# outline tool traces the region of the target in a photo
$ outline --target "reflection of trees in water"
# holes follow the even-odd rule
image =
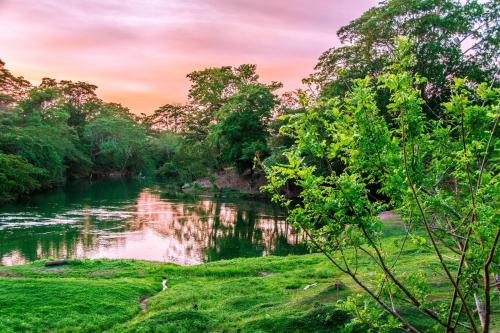
[[[41,258],[92,257],[113,253],[113,249],[124,248],[131,242],[139,243],[143,253],[156,251],[151,259],[187,264],[192,264],[220,259],[257,256],[272,254],[283,255],[293,252],[303,253],[305,249],[299,244],[301,240],[284,221],[280,211],[263,203],[243,200],[178,195],[162,197],[157,193],[144,189],[144,185],[118,182],[107,183],[54,192],[43,197],[36,197],[29,204],[16,206],[0,213],[22,214],[33,213],[46,219],[71,218],[73,223],[49,224],[0,230],[0,264],[13,264],[36,260]],[[121,218],[106,218],[106,214],[122,212],[129,214]]]
[[[161,201],[159,195],[145,190],[140,194],[138,202],[138,218],[136,227],[152,226],[158,233],[163,235],[168,243],[167,249],[169,260],[181,263],[192,263],[222,259],[259,256],[271,254],[282,255],[292,252],[303,253],[306,249],[299,245],[302,239],[283,221],[283,217],[278,211],[258,202],[240,202],[232,200],[228,202],[218,199],[203,199],[186,203],[178,202]]]
[[[215,215],[215,222],[211,232],[206,250],[207,260],[211,261],[219,259],[229,259],[239,257],[251,257],[263,255],[266,249],[265,246],[267,245],[263,240],[263,230],[256,226],[258,220],[254,211],[247,212],[239,210],[235,212],[235,217],[231,224],[221,219],[220,215]]]
[[[79,230],[71,228],[61,228],[61,226],[55,226],[57,227],[43,228],[43,234],[33,233],[33,228],[21,229],[16,229],[15,232],[4,232],[0,233],[0,256],[3,257],[7,255],[12,258],[4,259],[3,264],[17,264],[35,260],[46,257],[60,257],[73,256],[82,241],[82,236]],[[84,248],[92,244],[82,244]]]
[[[81,224],[76,225],[72,224],[64,224],[46,225],[34,227],[27,227],[3,230],[0,231],[0,260],[0,264],[19,264],[36,260],[43,258],[73,258],[77,257],[82,258],[87,257],[87,254],[98,249],[101,245],[98,238],[98,230],[95,230],[95,226],[103,227],[102,222],[97,222],[90,216],[86,216]],[[104,223],[110,228],[112,224],[122,224],[118,221]],[[118,242],[125,242],[125,239],[113,239],[114,245]]]
[[[121,204],[136,198],[145,185],[137,182],[125,182],[117,180],[111,181],[88,183],[80,183],[76,186],[69,186],[65,188],[58,188],[42,194],[33,196],[29,201],[15,205],[3,207],[0,212],[4,214],[28,214],[32,212],[42,219],[66,218],[60,215],[70,210],[83,209],[83,215],[78,223],[70,223],[50,224],[34,226],[24,226],[0,230],[0,264],[18,264],[50,257],[57,258],[82,257],[99,247],[97,232],[101,230],[110,228],[116,231],[121,231],[122,221],[96,221],[91,212],[85,213],[90,206],[108,206]],[[125,241],[116,239],[116,242]]]

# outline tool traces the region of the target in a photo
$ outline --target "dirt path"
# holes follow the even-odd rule
[[[149,298],[145,297],[140,301],[140,307],[143,313],[146,313],[147,311],[147,305],[148,299]]]
[[[140,307],[143,313],[146,313],[147,311],[147,306],[149,298],[147,297],[145,297],[140,300]],[[168,288],[167,284],[168,280],[164,277],[162,280],[162,291],[163,291]],[[155,294],[150,297],[155,296],[159,293]]]

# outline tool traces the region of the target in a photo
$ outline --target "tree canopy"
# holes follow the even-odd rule
[[[449,88],[453,77],[465,77],[472,82],[489,82],[498,74],[499,34],[499,24],[500,10],[497,1],[481,2],[477,1],[441,0],[386,0],[366,12],[360,17],[340,28],[337,34],[342,43],[341,47],[332,48],[323,53],[315,68],[315,73],[304,81],[310,84],[316,85],[321,95],[328,98],[348,92],[353,80],[370,75],[379,75],[389,63],[395,47],[395,38],[399,36],[407,36],[415,40],[412,48],[416,61],[409,70],[427,78],[426,82],[419,83],[418,87],[426,101],[426,113],[440,113],[440,103],[449,98],[451,92]],[[385,91],[378,93],[378,103],[387,103],[387,93]]]

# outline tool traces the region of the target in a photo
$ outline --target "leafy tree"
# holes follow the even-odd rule
[[[127,174],[150,171],[152,164],[151,158],[146,150],[147,140],[145,128],[134,121],[127,109],[118,104],[104,104],[99,115],[94,118],[84,127],[83,136],[89,147],[92,160],[95,165],[94,169],[94,173],[101,174],[116,172]]]
[[[68,166],[74,165],[75,169],[70,173],[75,174],[85,173],[90,166],[90,161],[77,146],[77,136],[73,129],[67,125],[68,113],[62,108],[58,101],[59,96],[57,88],[32,88],[25,99],[20,100],[17,106],[11,110],[10,122],[0,126],[2,130],[0,134],[0,152],[18,155],[35,166],[47,170],[47,176],[43,185],[50,186],[63,181],[65,177]]]
[[[189,90],[189,97],[193,104],[205,107],[212,114],[218,111],[229,97],[238,92],[241,86],[258,82],[258,76],[256,73],[256,65],[244,64],[237,67],[226,66],[218,68],[207,68],[200,71],[195,71],[187,75],[191,82],[191,86]]]
[[[31,88],[31,84],[27,80],[22,77],[17,77],[11,74],[11,72],[4,67],[5,63],[0,59],[0,114],[4,113],[4,111],[13,106],[17,101],[26,96],[28,92]]]
[[[83,82],[59,81],[45,77],[39,86],[34,87],[21,77],[15,77],[0,64],[0,151],[7,166],[17,165],[24,170],[32,170],[34,176],[40,169],[44,176],[31,181],[27,172],[19,177],[28,179],[26,185],[12,186],[10,173],[2,178],[0,184],[9,194],[4,196],[4,200],[16,198],[35,189],[57,185],[69,178],[82,178],[92,174],[105,175],[114,172],[129,174],[148,171],[154,166],[148,148],[148,139],[144,126],[140,125],[135,117],[127,108],[115,103],[104,103],[98,99],[95,92],[97,86]]]
[[[283,154],[290,149],[294,142],[293,139],[288,136],[281,133],[280,129],[288,124],[291,115],[306,112],[306,110],[300,102],[305,100],[306,96],[305,92],[300,89],[292,92],[285,92],[279,96],[279,100],[276,106],[272,111],[271,118],[267,125],[270,136],[267,143],[270,152],[268,157],[262,160],[263,165],[270,166],[279,163],[285,163],[286,161]]]
[[[191,105],[179,105],[165,104],[156,110],[150,115],[143,115],[141,119],[142,123],[152,132],[156,132],[167,131],[175,133],[179,133],[186,132],[187,128],[186,127],[189,117],[195,112]]]
[[[167,161],[173,158],[177,154],[178,154],[183,144],[184,140],[183,136],[179,134],[166,131],[162,131],[153,136],[149,137],[147,150],[151,153],[156,168],[160,167]]]
[[[58,91],[59,103],[60,108],[66,111],[69,116],[67,122],[68,125],[74,127],[80,136],[84,125],[92,119],[97,113],[102,102],[97,96],[96,93],[97,86],[84,82],[74,82],[65,80],[59,81],[49,78],[43,78],[39,88],[51,88]]]
[[[270,116],[270,112],[276,104],[277,100],[268,86],[261,84],[250,84],[241,88],[240,92],[230,96],[217,114],[216,113],[217,124],[213,126],[210,136],[211,140],[216,143],[220,151],[220,161],[233,164],[241,171],[252,166],[252,160],[257,155],[264,156],[267,152],[267,145],[266,141],[269,135],[267,124]]]
[[[500,236],[500,222],[496,208],[499,204],[498,145],[496,133],[499,117],[499,89],[484,83],[476,84],[460,79],[454,79],[449,100],[442,105],[443,119],[434,120],[423,111],[424,100],[419,86],[425,79],[410,72],[417,60],[411,55],[412,43],[400,39],[394,51],[393,61],[378,78],[378,87],[374,87],[373,78],[368,77],[355,81],[351,91],[343,98],[336,97],[307,105],[308,112],[290,116],[290,122],[281,130],[296,141],[286,156],[287,162],[268,169],[269,184],[264,188],[274,193],[273,200],[289,208],[289,221],[301,227],[315,247],[322,251],[336,268],[349,276],[378,306],[358,309],[372,325],[375,318],[385,318],[383,330],[400,327],[412,332],[420,332],[419,318],[407,311],[411,308],[425,316],[435,324],[434,330],[489,332],[492,313],[493,267],[500,265],[500,258],[497,250]],[[421,272],[409,273],[404,261],[398,259],[402,252],[416,247],[435,252],[436,265],[448,283],[450,294],[430,302],[427,297],[429,290],[427,283],[430,277]],[[394,209],[403,218],[407,235],[393,252],[379,241],[385,230],[377,214],[389,208]],[[365,281],[357,272],[357,264],[370,259],[375,275]],[[290,181],[301,189],[298,200],[291,200],[280,191]],[[381,110],[375,102],[379,88],[389,91],[387,110]],[[391,128],[382,116],[387,112],[396,118],[397,128]],[[352,310],[361,304],[358,298],[349,298],[343,305]],[[387,200],[380,200],[377,196],[385,196]]]
[[[209,176],[211,171],[214,167],[215,164],[213,152],[208,148],[204,142],[194,142],[183,137],[177,136],[170,139],[168,150],[170,155],[165,161],[157,170],[157,174],[161,177],[179,184],[184,184],[200,178]]]
[[[417,59],[409,70],[427,78],[426,82],[421,82],[417,86],[426,102],[424,110],[430,114],[440,115],[440,103],[449,98],[452,77],[466,77],[473,82],[490,81],[498,72],[499,31],[498,26],[499,10],[498,1],[488,1],[483,3],[473,0],[464,1],[454,0],[386,0],[339,30],[337,34],[343,45],[326,51],[320,58],[314,74],[304,81],[318,87],[321,95],[327,98],[348,93],[353,80],[370,75],[379,75],[389,63],[395,46],[394,38],[401,35],[410,36],[415,42],[411,48]],[[387,90],[381,90],[376,93],[379,106],[384,106],[388,101]]]
[[[0,153],[0,203],[15,200],[21,195],[27,195],[41,187],[41,181],[46,175],[46,171],[35,167],[18,156],[3,154]]]
[[[208,134],[210,125],[216,124],[217,114],[226,103],[230,97],[240,92],[243,87],[258,83],[259,76],[256,73],[256,65],[244,64],[237,67],[226,66],[218,68],[209,68],[199,71],[195,71],[187,75],[191,82],[188,96],[191,105],[195,108],[194,112],[190,113],[186,121],[189,132],[198,137],[205,138]],[[282,86],[281,83],[273,82],[268,86],[272,91]]]

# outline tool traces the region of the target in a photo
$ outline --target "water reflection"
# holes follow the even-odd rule
[[[0,262],[4,265],[18,264],[43,258],[127,258],[162,261],[188,265],[214,260],[269,255],[285,255],[291,253],[302,253],[306,250],[301,244],[301,239],[284,221],[280,211],[265,203],[254,201],[185,195],[181,193],[163,192],[153,184],[113,182],[105,182],[91,185],[80,185],[57,191],[50,195],[35,197],[29,204],[6,207],[0,210]]]

